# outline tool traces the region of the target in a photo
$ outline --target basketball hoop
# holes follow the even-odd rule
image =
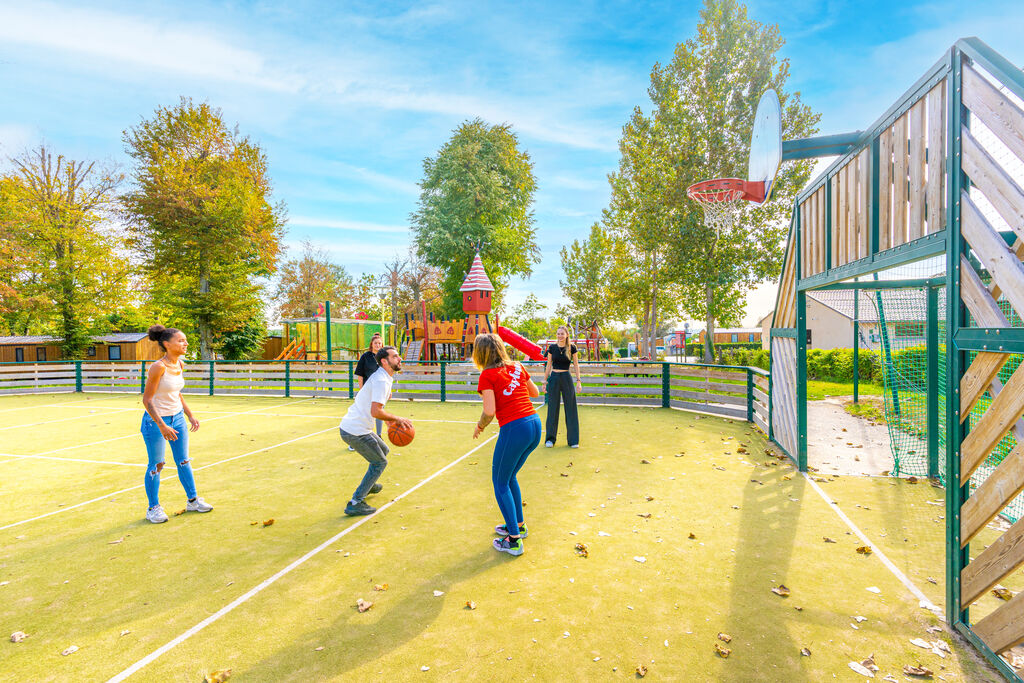
[[[687,196],[701,205],[704,211],[705,225],[715,229],[717,235],[732,228],[739,213],[741,200],[751,200],[757,196],[756,189],[750,187],[760,185],[763,189],[763,183],[751,182],[736,178],[725,178],[704,181],[694,184],[687,188]],[[750,189],[756,190],[751,194]]]

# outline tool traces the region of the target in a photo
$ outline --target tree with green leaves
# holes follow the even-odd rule
[[[63,358],[81,358],[90,343],[89,330],[94,321],[126,292],[130,267],[126,256],[124,238],[112,222],[122,175],[95,162],[77,161],[56,155],[45,144],[14,159],[12,173],[0,182],[3,197],[0,201],[0,276],[7,284],[0,292],[11,321],[28,314],[22,323],[25,332],[32,328],[33,321],[44,322],[46,329],[59,337]]]
[[[266,156],[257,143],[228,126],[219,110],[183,97],[176,107],[159,107],[151,118],[124,132],[125,149],[135,163],[132,178],[135,186],[123,198],[125,217],[151,284],[154,299],[174,312],[174,317],[198,334],[201,359],[212,359],[217,338],[244,325],[263,310],[261,279],[275,273],[285,225],[285,209],[282,203],[273,204]]]
[[[323,249],[306,240],[302,244],[302,252],[297,256],[287,260],[280,265],[275,299],[278,303],[277,314],[281,319],[316,317],[320,304],[330,300],[334,311],[340,313],[350,308],[354,292],[353,279],[342,265],[334,263]]]
[[[531,292],[520,305],[516,306],[508,317],[502,321],[502,325],[533,341],[547,337],[551,332],[548,320],[543,316],[548,307],[539,301],[536,295]]]
[[[562,267],[565,279],[559,282],[567,301],[567,310],[574,312],[575,316],[587,321],[596,320],[600,324],[608,322],[615,318],[622,308],[616,304],[612,279],[615,266],[615,244],[613,238],[600,223],[593,223],[588,238],[582,241],[575,240],[569,245],[560,249]]]
[[[241,325],[220,335],[218,342],[219,348],[225,360],[239,360],[256,359],[261,355],[267,335],[267,328],[265,316],[260,312],[250,318]]]
[[[532,206],[536,183],[530,156],[519,148],[518,140],[509,125],[488,125],[479,118],[461,124],[435,156],[425,160],[418,207],[411,217],[415,245],[427,264],[443,271],[442,302],[438,310],[441,315],[462,316],[462,298],[459,289],[471,265],[477,246],[481,244],[481,256],[495,289],[492,299],[497,310],[510,275],[528,276],[541,257],[536,241]]]
[[[778,277],[794,194],[809,180],[813,161],[785,163],[779,170],[770,199],[758,207],[742,201],[734,227],[719,232],[705,225],[700,207],[685,196],[685,188],[697,181],[725,177],[746,177],[753,120],[758,102],[765,89],[774,88],[782,104],[782,139],[811,137],[821,116],[802,103],[799,92],[788,92],[789,62],[777,55],[784,43],[777,26],[760,24],[748,17],[746,7],[735,0],[705,0],[695,37],[677,45],[671,62],[653,66],[649,94],[654,106],[650,118],[658,127],[657,164],[661,176],[661,206],[666,209],[673,236],[666,244],[665,259],[679,288],[681,306],[690,316],[704,319],[708,328],[705,362],[713,358],[711,343],[716,322],[737,323],[742,315],[746,293],[757,284]]]

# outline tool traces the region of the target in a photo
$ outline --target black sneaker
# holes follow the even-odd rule
[[[351,516],[369,515],[376,512],[376,508],[369,505],[364,501],[361,501],[354,505],[350,502],[346,507],[345,514]]]
[[[373,484],[369,492],[369,494],[374,494],[378,493],[382,490],[383,486],[379,483],[374,483],[376,484]]]

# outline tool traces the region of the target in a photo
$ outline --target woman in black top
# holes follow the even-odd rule
[[[556,333],[557,343],[549,345],[545,352],[547,361],[545,369],[547,413],[545,447],[553,447],[556,440],[559,418],[560,402],[564,401],[568,444],[572,448],[579,448],[579,427],[576,397],[577,390],[582,390],[578,360],[577,347],[571,343],[567,326],[560,326]],[[570,376],[570,364],[577,380],[574,385]]]
[[[378,370],[380,366],[374,355],[383,347],[383,341],[380,333],[376,333],[372,336],[369,350],[362,355],[357,363],[354,373],[357,379],[357,385],[356,390],[358,391],[374,372]],[[382,435],[382,421],[379,419],[375,419],[377,436]],[[349,450],[354,450],[350,445]]]

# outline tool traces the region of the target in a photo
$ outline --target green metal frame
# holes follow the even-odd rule
[[[959,485],[961,445],[970,423],[961,423],[958,397],[960,382],[971,351],[998,351],[1006,353],[1024,353],[1024,329],[993,329],[965,327],[968,317],[960,296],[960,255],[970,256],[960,232],[960,194],[970,183],[962,172],[960,127],[969,124],[969,114],[962,107],[962,67],[969,62],[979,65],[1016,96],[1024,99],[1024,72],[975,37],[959,40],[869,128],[857,136],[836,136],[835,145],[845,142],[850,147],[798,195],[792,214],[789,258],[796,259],[797,328],[772,328],[772,337],[795,338],[797,345],[797,382],[796,386],[798,451],[795,455],[802,471],[806,468],[806,292],[813,290],[878,290],[915,287],[927,289],[927,349],[928,476],[939,475],[939,421],[938,389],[940,340],[946,344],[945,472],[946,480],[946,620],[969,639],[992,664],[1011,680],[1023,680],[972,632],[968,610],[960,610],[960,574],[969,562],[969,548],[960,546],[960,509],[969,492]],[[946,81],[947,158],[946,162],[946,229],[888,250],[879,251],[880,206],[878,202],[880,169],[879,136],[937,84]],[[866,149],[870,150],[870,227],[868,256],[834,268],[832,261],[832,179],[841,168]],[[825,271],[804,278],[800,270],[802,235],[799,206],[820,188],[825,187]],[[945,277],[892,281],[853,282],[849,280],[942,254],[946,260]],[[947,319],[944,337],[940,339],[938,287],[946,286]],[[790,143],[786,152],[810,152],[825,140]],[[855,304],[855,401],[858,393],[858,300]],[[774,442],[774,418],[769,405],[769,438]],[[771,405],[773,377],[769,379],[769,401]]]

